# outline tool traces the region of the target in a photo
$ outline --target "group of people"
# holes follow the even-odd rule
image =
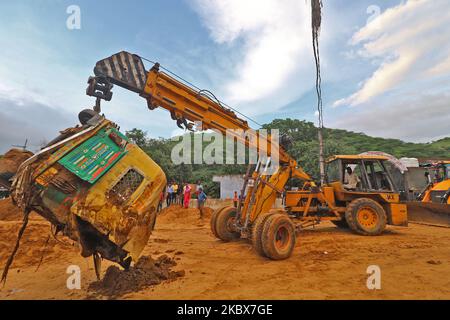
[[[172,181],[167,184],[165,192],[163,191],[161,192],[160,199],[158,207],[158,213],[162,208],[164,200],[166,201],[166,207],[168,207],[175,204],[180,205],[185,208],[189,208],[190,203],[193,192],[193,188],[191,184],[182,182],[183,183],[179,183]],[[197,198],[197,207],[200,211],[200,216],[203,217],[203,210],[204,204],[207,198],[202,186],[201,181],[197,181],[195,188],[195,194]]]
[[[167,184],[165,194],[166,206],[168,207],[173,204],[183,204],[184,198],[181,196],[185,193],[182,190],[186,188],[186,184],[182,183],[177,183],[172,181]]]

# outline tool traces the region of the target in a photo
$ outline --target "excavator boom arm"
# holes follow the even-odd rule
[[[225,108],[219,100],[209,91],[197,89],[163,71],[158,63],[154,63],[151,69],[147,71],[141,57],[127,52],[122,51],[98,62],[94,69],[95,77],[90,77],[87,94],[97,97],[97,105],[98,111],[100,99],[110,100],[112,96],[112,83],[137,93],[145,99],[150,110],[160,107],[169,111],[173,120],[177,120],[177,126],[192,130],[195,124],[201,122],[201,130],[212,129],[249,147],[258,150],[260,160],[268,159],[265,169],[269,163],[279,162],[279,167],[268,176],[260,161],[252,175],[247,175],[241,194],[245,199],[238,209],[241,226],[245,229],[251,223],[263,212],[267,212],[272,208],[277,196],[285,191],[284,187],[290,178],[294,177],[308,182],[311,186],[315,185],[310,176],[297,166],[297,162],[280,146],[277,141],[272,141],[271,136],[251,129],[247,122],[239,117],[230,108]],[[247,183],[250,179],[254,181],[245,194]]]
[[[139,94],[147,100],[148,109],[153,109],[160,107],[169,111],[173,119],[177,121],[178,126],[183,125],[190,130],[195,122],[202,122],[201,130],[213,129],[227,136],[232,137],[250,147],[254,147],[260,153],[269,157],[276,152],[280,163],[296,167],[296,161],[287,154],[285,150],[276,143],[272,143],[270,135],[262,135],[251,129],[247,122],[239,117],[231,110],[224,107],[210,92],[203,90],[198,90],[176,79],[167,73],[161,71],[158,63],[154,64],[150,70],[146,71],[141,56],[122,51],[98,62],[93,70],[97,79],[91,78],[87,93],[107,100],[111,98],[112,93],[105,93],[102,89],[112,89],[109,83],[118,85]],[[298,167],[295,174],[306,180],[312,179]],[[98,80],[105,82],[99,84]]]

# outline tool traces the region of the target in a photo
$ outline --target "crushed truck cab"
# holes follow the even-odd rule
[[[11,194],[16,204],[24,210],[34,210],[53,224],[57,231],[80,243],[82,256],[100,257],[116,262],[126,268],[139,257],[149,238],[154,227],[159,196],[166,183],[165,173],[147,154],[120,132],[114,123],[98,115],[90,119],[84,126],[67,129],[47,147],[21,165],[14,180]]]

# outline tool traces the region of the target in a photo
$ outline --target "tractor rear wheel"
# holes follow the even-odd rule
[[[368,198],[360,198],[352,201],[347,207],[345,215],[346,220],[350,228],[357,233],[363,235],[370,235],[372,236],[381,234],[385,230],[387,217],[386,218],[386,213],[382,206],[377,202]]]
[[[253,246],[257,253],[262,256],[265,256],[262,243],[262,234],[265,222],[266,222],[267,218],[271,216],[273,214],[269,213],[264,213],[259,215],[255,221],[252,226],[252,240]]]
[[[217,217],[219,213],[223,210],[227,208],[228,207],[221,207],[217,209],[216,209],[211,216],[210,223],[210,227],[213,234],[216,238],[220,238],[219,237],[217,233],[216,226]]]
[[[295,228],[294,224],[288,216],[284,214],[273,214],[268,217],[264,223],[261,239],[262,247],[264,252],[267,257],[273,260],[282,260],[290,257],[295,246],[296,239]]]
[[[224,241],[232,241],[240,238],[240,232],[235,231],[233,227],[236,221],[237,208],[232,207],[226,207],[217,213],[216,218],[215,225],[215,229],[218,238]]]

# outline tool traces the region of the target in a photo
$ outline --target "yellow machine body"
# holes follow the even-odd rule
[[[442,203],[441,199],[442,195],[449,191],[450,189],[450,179],[448,179],[435,184],[431,188],[426,191],[422,201],[427,203],[432,202],[438,202]],[[450,205],[450,197],[447,197],[447,201],[443,202]]]
[[[156,217],[156,210],[161,192],[166,184],[165,174],[159,166],[146,154],[140,148],[130,143],[127,147],[127,154],[120,159],[104,176],[89,189],[83,198],[77,199],[71,207],[70,212],[90,223],[103,234],[108,235],[111,241],[121,246],[125,251],[129,252],[133,260],[137,260],[150,237]],[[134,170],[144,178],[134,192],[128,195],[128,199],[120,203],[111,194],[111,190],[125,177],[130,170]]]

